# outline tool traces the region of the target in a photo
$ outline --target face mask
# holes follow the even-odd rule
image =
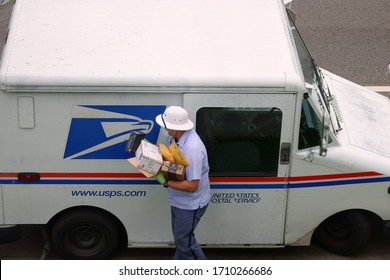
[[[169,132],[165,129],[162,129],[162,133],[165,138],[167,138],[172,137],[167,133]]]

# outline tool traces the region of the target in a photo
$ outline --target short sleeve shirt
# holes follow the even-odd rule
[[[186,169],[186,180],[192,181],[193,180],[199,180],[199,185],[197,191],[193,193],[189,192],[181,191],[170,188],[168,190],[169,202],[171,206],[187,210],[193,210],[204,207],[209,203],[211,195],[209,177],[209,167],[207,153],[206,149],[202,141],[198,135],[193,129],[185,132],[178,142],[177,144],[180,149],[186,158],[190,165]]]

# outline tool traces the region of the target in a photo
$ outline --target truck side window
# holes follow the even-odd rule
[[[208,154],[211,176],[277,176],[282,117],[282,111],[275,107],[273,108],[201,108],[197,113],[197,118],[196,129],[205,144]]]
[[[308,99],[304,99],[302,104],[300,122],[298,149],[304,149],[316,146],[319,146],[321,137],[320,137],[322,129],[322,124],[315,112],[307,100]]]

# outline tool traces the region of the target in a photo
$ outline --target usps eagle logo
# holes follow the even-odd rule
[[[67,141],[64,154],[64,159],[68,160],[83,159],[124,159],[130,156],[124,150],[128,139],[131,132],[135,131],[147,134],[146,138],[153,143],[157,142],[160,127],[154,124],[154,120],[156,116],[165,110],[165,106],[154,106],[146,105],[142,106],[128,105],[75,105],[73,111]]]

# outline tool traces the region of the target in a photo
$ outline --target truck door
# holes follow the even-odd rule
[[[289,161],[295,103],[293,93],[273,94],[268,93],[260,94],[222,94],[216,93],[192,94],[184,94],[184,106],[187,110],[191,119],[195,121],[197,131],[204,143],[208,152],[212,198],[207,212],[197,230],[199,241],[206,244],[244,245],[276,245],[283,244],[287,189],[289,170]]]

